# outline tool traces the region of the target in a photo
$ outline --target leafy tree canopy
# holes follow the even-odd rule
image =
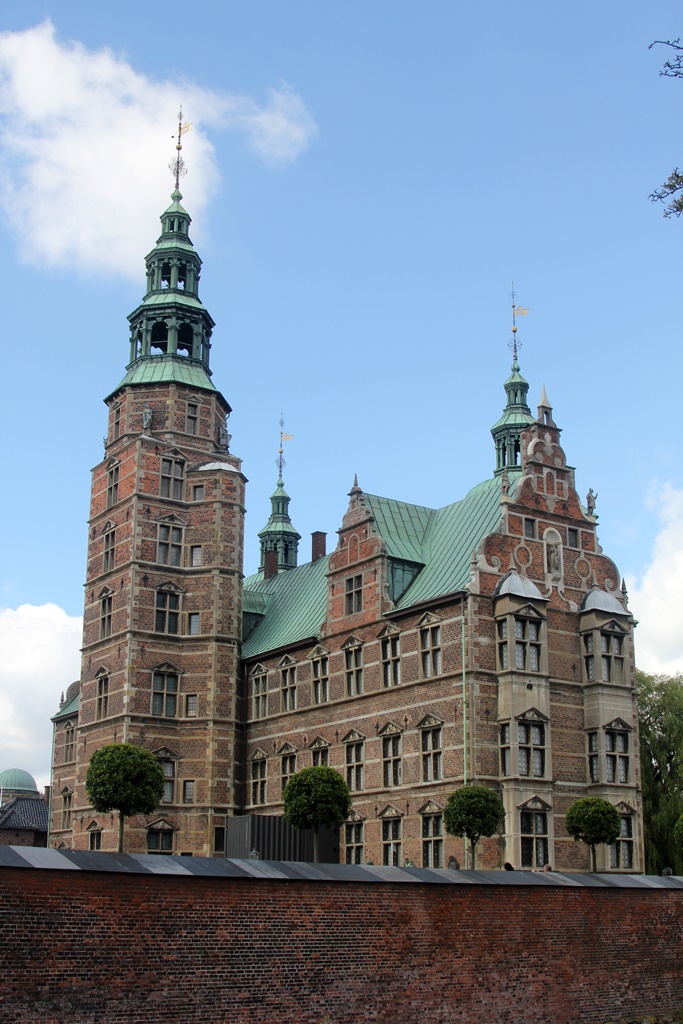
[[[671,867],[676,874],[683,874],[683,846],[674,840],[674,828],[683,811],[683,676],[653,676],[637,671],[637,693],[640,728],[640,748],[644,822],[645,868],[648,873],[659,874],[664,867]]]
[[[346,821],[351,809],[351,794],[348,786],[340,774],[332,768],[324,766],[313,766],[302,770],[291,777],[284,791],[284,815],[289,824],[298,829],[338,828]]]
[[[501,799],[495,792],[484,786],[466,786],[458,789],[449,796],[444,811],[444,822],[446,830],[449,834],[459,837],[466,837],[470,842],[474,861],[476,844],[482,836],[488,837],[497,832],[505,817],[505,809]]]
[[[683,195],[678,194],[683,191],[683,173],[676,167],[663,185],[652,192],[649,198],[652,202],[671,200],[664,210],[664,217],[679,216],[683,213]],[[673,57],[663,65],[660,76],[669,77],[683,78],[683,47],[680,38],[675,40],[657,40],[650,45],[650,49],[656,45],[665,45],[671,47],[674,52]]]
[[[103,813],[115,810],[119,812],[119,851],[122,851],[123,831],[123,818],[138,814],[150,814],[157,808],[162,799],[164,788],[164,777],[159,761],[149,750],[130,744],[115,744],[101,747],[91,756],[86,776],[86,788],[89,800],[95,811]]]
[[[615,806],[605,799],[597,797],[585,797],[574,802],[567,810],[565,821],[567,833],[576,841],[583,841],[588,845],[591,851],[593,871],[595,868],[595,845],[610,844],[618,839],[621,829],[620,816]]]

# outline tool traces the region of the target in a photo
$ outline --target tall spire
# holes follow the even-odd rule
[[[501,476],[504,472],[521,466],[521,432],[534,420],[527,402],[529,384],[521,374],[518,359],[518,349],[522,346],[517,336],[518,331],[516,322],[517,316],[528,314],[528,310],[515,304],[516,297],[513,283],[512,296],[512,337],[509,344],[513,354],[511,374],[504,383],[507,399],[503,414],[491,430],[496,450],[496,463],[495,474]]]
[[[260,560],[259,571],[265,568],[266,551],[278,551],[278,572],[297,567],[298,543],[301,538],[292,523],[289,514],[290,497],[284,489],[283,470],[285,464],[283,442],[292,440],[292,435],[284,432],[284,420],[281,414],[280,421],[280,440],[276,464],[278,468],[278,479],[276,488],[271,497],[271,514],[265,526],[258,534],[260,541]]]

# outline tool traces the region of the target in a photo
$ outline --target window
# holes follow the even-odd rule
[[[156,671],[153,675],[152,714],[157,716],[172,717],[176,716],[177,709],[178,677],[175,673]]]
[[[288,753],[281,756],[281,784],[282,796],[290,779],[296,772],[296,753]]]
[[[363,844],[364,822],[359,822],[347,823],[345,827],[345,864],[359,864],[363,863]]]
[[[162,564],[173,566],[180,566],[182,554],[182,528],[165,525],[159,525],[158,530],[157,561]]]
[[[97,686],[96,720],[105,719],[108,715],[108,701],[109,677],[105,675],[98,677]]]
[[[402,762],[401,757],[401,735],[383,736],[382,743],[383,771],[383,783],[385,787],[397,786],[401,785]]]
[[[73,794],[67,792],[63,794],[62,801],[62,820],[61,825],[62,829],[70,829],[72,824],[73,800]]]
[[[200,613],[190,613],[188,616],[188,635],[198,635],[200,632]]]
[[[519,760],[519,774],[524,776],[543,777],[545,773],[545,727],[543,723],[523,721],[518,721]]]
[[[160,496],[180,500],[183,498],[183,486],[184,464],[181,460],[161,458],[161,467]]]
[[[442,730],[440,726],[422,730],[422,777],[424,782],[439,781],[442,777]]]
[[[524,537],[527,539],[535,539],[536,535],[536,523],[534,519],[526,518],[524,520]]]
[[[201,545],[193,545],[190,549],[190,563],[192,567],[197,567],[202,565],[202,549]]]
[[[198,404],[187,403],[186,432],[192,435],[196,435],[197,431],[198,413]]]
[[[71,722],[67,722],[64,728],[64,762],[72,762],[75,758],[75,749],[74,736],[75,730],[73,725]]]
[[[629,736],[627,731],[607,729],[605,733],[606,767],[606,781],[613,783],[617,782],[624,784],[628,782],[629,768]]]
[[[579,547],[579,533],[578,529],[568,528],[568,547],[578,549]]]
[[[383,862],[384,865],[400,866],[401,860],[401,818],[391,818],[382,820],[382,840]]]
[[[510,724],[506,723],[501,726],[500,732],[501,750],[501,774],[508,777],[511,773],[510,735]]]
[[[103,550],[103,560],[102,571],[105,573],[110,571],[114,568],[115,562],[115,537],[116,531],[112,528],[104,535]]]
[[[329,748],[325,747],[314,748],[312,752],[312,766],[320,766],[329,767]]]
[[[429,867],[438,868],[443,866],[443,826],[441,814],[424,814],[422,818],[422,867]]]
[[[102,831],[98,829],[90,831],[89,836],[89,851],[100,851],[102,843]]]
[[[295,710],[296,708],[296,665],[289,665],[281,669],[281,711],[285,712]]]
[[[543,868],[548,862],[548,835],[547,814],[543,812],[522,811],[520,815],[521,847],[521,860],[523,868]]]
[[[168,591],[157,591],[156,598],[155,631],[165,633],[174,634],[178,634],[179,628],[179,619],[180,599],[178,594]]]
[[[150,854],[168,854],[172,853],[173,847],[173,833],[170,829],[164,830],[149,830],[147,834],[147,852]]]
[[[346,580],[345,589],[345,613],[347,616],[361,611],[363,606],[362,575],[357,575]]]
[[[364,744],[362,740],[346,743],[347,783],[351,791],[358,791],[363,789],[364,765]]]
[[[106,594],[100,598],[100,639],[105,639],[111,637],[112,627],[112,612],[113,598],[111,594]]]
[[[382,663],[383,685],[388,687],[400,684],[400,637],[399,635],[383,638],[381,644],[382,654]]]
[[[204,500],[205,496],[205,485],[194,485],[193,490],[193,500],[196,501]]]
[[[119,466],[117,465],[112,467],[108,470],[107,481],[106,508],[109,508],[116,504],[118,500],[119,470]]]
[[[424,678],[430,678],[441,674],[441,644],[440,625],[428,626],[420,629],[420,639],[422,674]]]
[[[363,652],[361,646],[346,649],[345,654],[346,678],[346,691],[348,696],[355,696],[363,693]]]
[[[167,759],[161,761],[161,766],[164,779],[164,789],[162,799],[162,803],[174,803],[175,797],[175,762]]]
[[[219,853],[225,853],[225,826],[214,826],[214,852]]]
[[[594,783],[600,781],[598,742],[598,732],[592,732],[588,734],[588,751],[589,773],[590,781]]]
[[[183,780],[183,804],[194,803],[195,799],[195,780]]]
[[[267,675],[266,673],[252,677],[252,691],[253,719],[259,719],[267,716]]]
[[[114,408],[113,415],[113,428],[112,432],[113,436],[113,440],[117,440],[120,435],[120,429],[121,409],[120,405]]]
[[[598,678],[603,682],[623,682],[623,640],[621,636],[609,633],[599,633],[599,662],[596,661],[596,649],[595,634],[589,633],[584,636],[586,675],[589,680],[594,681]]]
[[[262,805],[266,803],[266,758],[260,758],[251,761],[251,799],[252,805]]]
[[[620,838],[610,846],[610,867],[614,869],[633,869],[634,862],[633,819],[631,815],[620,815],[621,829]]]
[[[196,694],[188,694],[185,698],[185,717],[197,717],[198,711],[198,699]]]
[[[329,699],[329,691],[328,656],[322,656],[313,660],[312,664],[313,682],[313,700],[315,704],[326,703]]]

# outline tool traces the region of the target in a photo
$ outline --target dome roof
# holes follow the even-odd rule
[[[232,472],[239,472],[231,463],[216,460],[202,464],[196,467],[196,471],[209,471],[222,470]]]
[[[536,585],[530,579],[520,576],[516,571],[509,571],[502,579],[496,588],[494,595],[496,597],[508,594],[534,600],[545,600]]]
[[[27,772],[21,769],[15,768],[11,768],[0,772],[0,789],[16,791],[24,791],[37,792],[37,786],[33,777]]]
[[[582,606],[582,611],[594,610],[598,610],[614,614],[619,614],[623,615],[627,613],[624,607],[615,595],[602,590],[598,588],[592,588],[583,599]]]

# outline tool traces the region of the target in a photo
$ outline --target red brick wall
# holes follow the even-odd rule
[[[288,1024],[426,1024],[595,1024],[628,1015],[670,1011],[683,1003],[683,890],[587,888],[539,885],[484,885],[371,884],[134,875],[6,868],[0,872],[0,943],[4,964],[0,980],[0,1018],[4,1024],[139,1024],[162,1020],[179,1024]]]

